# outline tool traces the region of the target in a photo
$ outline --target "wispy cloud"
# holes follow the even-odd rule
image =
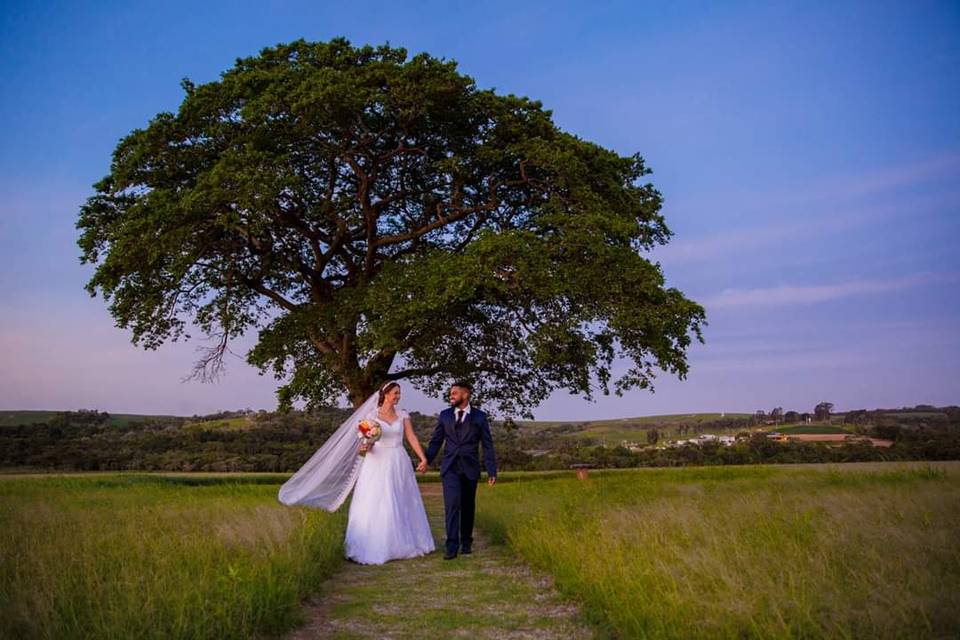
[[[785,371],[813,370],[829,361],[832,370],[839,366],[888,368],[891,360],[901,365],[919,362],[930,366],[955,361],[960,349],[960,338],[956,333],[957,316],[945,316],[936,320],[912,321],[892,321],[873,318],[834,325],[829,330],[810,335],[805,328],[785,328],[779,325],[775,331],[752,330],[740,333],[727,331],[708,338],[708,343],[691,349],[691,369],[701,373],[715,371]]]
[[[735,288],[728,288],[712,296],[701,298],[701,303],[709,309],[752,307],[775,307],[816,303],[855,296],[890,292],[933,284],[960,282],[960,272],[921,272],[889,279],[859,279],[836,283],[819,285],[779,285],[774,287],[741,289]]]
[[[844,182],[826,182],[816,187],[796,191],[790,190],[789,195],[773,198],[760,196],[751,198],[745,206],[751,209],[760,208],[771,213],[769,223],[730,229],[693,238],[675,239],[665,246],[657,247],[651,256],[672,266],[711,260],[727,255],[740,254],[744,251],[774,246],[779,242],[790,242],[844,232],[877,223],[899,215],[915,216],[922,213],[960,207],[960,192],[955,189],[937,191],[921,195],[910,195],[890,201],[888,197],[891,189],[910,187],[942,177],[960,176],[960,154],[950,154],[903,166],[883,169],[867,174],[847,177]],[[872,195],[883,196],[883,203],[867,202],[863,199]],[[812,207],[819,212],[816,216],[809,213]]]
[[[879,365],[883,362],[882,356],[855,348],[837,348],[833,349],[811,349],[793,353],[779,353],[773,350],[767,353],[758,353],[718,358],[710,358],[691,363],[691,369],[701,374],[712,373],[755,372],[797,372],[801,370],[814,370],[828,364],[834,372],[838,369],[862,369],[866,366]]]
[[[672,243],[662,247],[657,247],[652,253],[652,257],[673,266],[689,263],[712,260],[726,255],[741,254],[745,251],[775,246],[779,243],[786,242],[823,234],[835,233],[854,227],[863,222],[867,216],[852,214],[819,219],[798,221],[781,221],[765,226],[734,229]]]
[[[944,178],[957,177],[960,173],[960,153],[947,152],[910,163],[878,169],[864,174],[858,177],[835,179],[825,181],[815,194],[816,197],[829,199],[858,196],[898,188],[910,186]]]

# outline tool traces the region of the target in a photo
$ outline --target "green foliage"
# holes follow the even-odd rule
[[[346,409],[330,408],[308,412],[224,412],[191,418],[130,416],[123,423],[112,423],[93,411],[51,413],[49,421],[0,427],[0,469],[94,471],[241,471],[287,473],[297,470],[351,412]],[[866,428],[865,435],[896,440],[892,447],[876,447],[864,442],[846,442],[838,446],[812,442],[775,442],[761,432],[741,432],[735,444],[728,446],[713,442],[670,447],[602,446],[603,439],[590,438],[592,425],[619,424],[623,429],[624,421],[589,423],[527,423],[510,429],[505,422],[491,421],[500,470],[565,470],[577,462],[600,468],[652,467],[905,460],[960,460],[960,408],[945,407],[942,414],[950,421],[934,425],[890,422],[893,418],[883,417],[883,423]],[[679,416],[651,416],[635,419],[636,434],[656,433],[658,442],[664,438],[663,430],[676,428]],[[413,412],[412,419],[417,437],[424,443],[431,435],[437,418]],[[704,429],[724,423],[709,418],[715,414],[686,414],[685,419]]]
[[[100,422],[102,418],[107,418],[112,425],[126,425],[132,422],[145,422],[153,420],[176,420],[175,416],[154,416],[139,414],[110,414],[93,410],[81,409],[77,411],[12,410],[0,410],[0,427],[6,426],[27,425],[37,423],[49,423],[57,421],[63,421],[71,423],[78,423],[83,421],[83,415],[92,417],[88,422]]]
[[[91,296],[101,291],[119,327],[131,329],[133,341],[149,349],[187,336],[188,321],[218,340],[198,362],[195,374],[204,379],[218,375],[229,341],[249,330],[259,330],[259,341],[247,355],[248,362],[284,381],[277,395],[283,410],[300,398],[312,406],[331,404],[345,391],[355,404],[388,379],[409,379],[425,393],[439,394],[452,377],[474,380],[477,401],[525,415],[556,388],[586,396],[651,387],[655,368],[685,377],[691,333],[702,343],[705,309],[666,285],[659,266],[640,255],[672,235],[660,211],[663,197],[644,177],[651,172],[640,155],[623,156],[559,129],[539,101],[480,89],[451,62],[390,47],[356,47],[339,37],[328,42],[293,41],[240,60],[218,80],[200,85],[184,80],[185,98],[176,113],[163,112],[119,141],[108,175],[99,181],[79,215],[81,261],[97,265],[86,287]],[[623,356],[632,365],[613,381],[611,362]]]
[[[240,425],[237,419],[191,420],[180,418],[134,421],[121,425],[103,423],[91,424],[56,418],[50,422],[0,428],[0,467],[87,471],[227,471],[288,472],[299,468],[350,413],[344,409],[329,409],[315,412],[290,412],[286,414],[257,414]]]

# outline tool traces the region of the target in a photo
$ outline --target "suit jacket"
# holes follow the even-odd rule
[[[484,463],[488,477],[497,477],[496,459],[487,414],[478,408],[471,406],[470,412],[464,415],[459,434],[455,426],[456,418],[454,407],[450,407],[440,412],[436,426],[425,454],[429,465],[436,456],[441,445],[445,443],[440,472],[441,476],[451,469],[456,470],[458,462],[466,475],[472,479],[479,479],[480,475],[479,443],[483,443]]]

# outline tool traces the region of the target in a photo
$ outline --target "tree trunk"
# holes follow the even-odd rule
[[[389,370],[395,357],[395,351],[382,352],[370,360],[365,367],[359,367],[353,355],[345,361],[344,367],[349,369],[345,382],[348,390],[349,398],[355,408],[359,407],[368,397],[388,381]]]
[[[370,387],[360,384],[348,386],[348,393],[349,399],[352,404],[354,409],[358,408],[374,391],[378,387],[368,386]]]

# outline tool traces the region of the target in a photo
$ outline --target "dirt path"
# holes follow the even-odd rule
[[[593,638],[593,633],[580,619],[577,607],[560,600],[549,578],[533,572],[514,557],[505,547],[491,544],[480,529],[475,529],[474,553],[445,562],[442,557],[444,531],[442,490],[439,484],[424,483],[421,489],[438,550],[425,557],[392,561],[382,565],[364,565],[348,562],[307,605],[308,624],[289,636],[289,640],[304,640],[318,638],[356,639],[415,639],[430,638],[514,639]]]

